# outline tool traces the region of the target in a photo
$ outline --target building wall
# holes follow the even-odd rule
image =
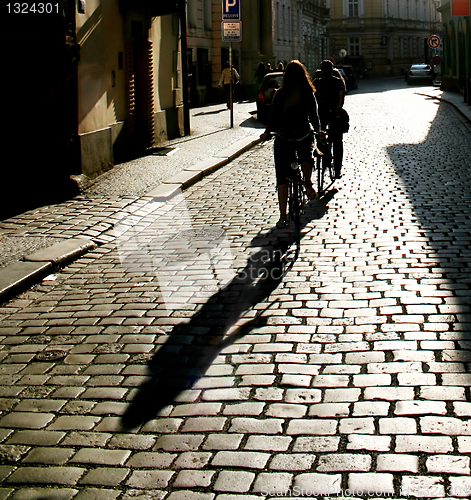
[[[330,0],[330,21],[327,27],[329,38],[329,55],[341,62],[340,49],[347,51],[346,62],[356,65],[361,74],[363,69],[373,76],[391,76],[401,74],[412,62],[423,62],[431,55],[426,46],[426,41],[431,34],[438,34],[440,27],[440,17],[437,10],[437,0]]]
[[[80,46],[80,61],[78,67],[79,120],[79,132],[81,151],[82,173],[92,177],[113,166],[113,129],[123,123],[126,117],[125,94],[125,77],[123,69],[118,70],[118,53],[124,54],[123,25],[117,2],[103,2],[99,0],[88,0],[86,4],[86,12],[82,14],[78,13],[76,18],[77,34],[77,42]]]
[[[471,21],[469,16],[452,16],[450,0],[442,0],[440,9],[443,19],[443,39],[442,88],[445,90],[460,91],[464,92],[466,101],[471,104]]]
[[[153,17],[144,9],[135,10],[121,9],[119,0],[87,0],[85,14],[77,13],[77,41],[80,46],[80,61],[78,67],[78,99],[79,103],[78,120],[82,173],[92,178],[113,166],[170,138],[183,135],[182,128],[183,116],[181,90],[181,49],[179,39],[180,28],[177,15],[171,14]]]

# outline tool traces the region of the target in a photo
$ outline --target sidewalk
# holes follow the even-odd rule
[[[91,185],[84,186],[81,195],[64,203],[41,207],[0,222],[0,302],[7,300],[32,285],[39,282],[55,271],[99,245],[114,238],[110,233],[117,213],[134,204],[143,205],[142,200],[164,202],[181,190],[187,189],[191,185],[225,165],[258,142],[263,125],[254,118],[256,107],[254,102],[234,103],[234,127],[230,129],[230,114],[223,103],[191,110],[191,135],[166,142],[153,153],[118,166],[96,179]]]
[[[436,98],[451,105],[461,113],[467,120],[471,122],[471,107],[465,103],[462,95],[458,93],[446,91],[443,91],[438,88],[432,89],[424,95],[428,95]]]

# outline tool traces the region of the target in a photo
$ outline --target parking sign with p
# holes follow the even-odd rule
[[[240,19],[240,0],[222,0],[222,20],[239,21]]]

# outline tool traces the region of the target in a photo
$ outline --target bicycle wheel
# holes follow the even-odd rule
[[[318,190],[319,196],[323,196],[325,189],[326,183],[327,185],[326,171],[328,171],[328,166],[330,162],[329,159],[329,154],[325,151],[324,154],[318,158],[318,163],[317,167],[318,181]]]
[[[326,157],[326,164],[325,168],[328,174],[329,180],[329,185],[334,182],[336,178],[335,173],[333,162],[332,143],[328,142],[328,162]]]

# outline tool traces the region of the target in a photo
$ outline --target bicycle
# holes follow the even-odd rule
[[[318,135],[317,138],[315,152],[315,162],[317,173],[317,191],[319,197],[323,196],[334,182],[336,178],[333,163],[332,143],[329,139],[328,130],[324,136]]]
[[[300,252],[301,228],[301,216],[308,201],[308,197],[305,190],[305,181],[300,162],[295,160],[290,166],[290,175],[288,175],[288,187],[287,216],[288,226],[292,221],[294,228],[294,234],[295,252],[293,262],[296,260]],[[289,142],[299,142],[311,136],[314,133],[310,131],[301,138],[286,138],[274,132],[270,135],[278,136],[283,140]]]

